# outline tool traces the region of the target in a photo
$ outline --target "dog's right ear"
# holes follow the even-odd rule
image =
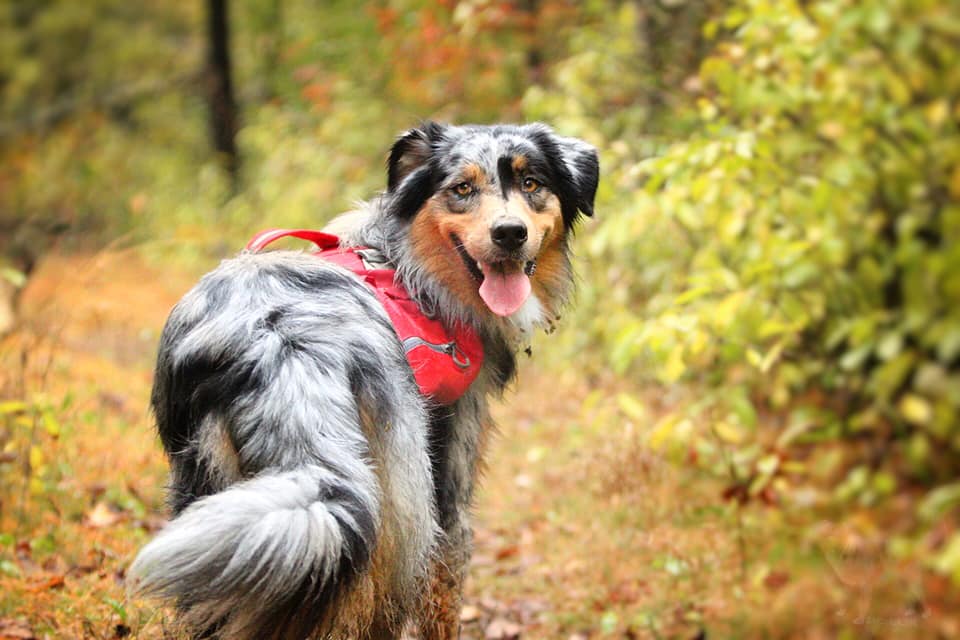
[[[387,165],[388,173],[387,188],[390,193],[395,192],[397,188],[411,173],[427,164],[435,150],[435,145],[444,138],[446,126],[430,121],[426,121],[419,127],[410,129],[398,138],[391,150]]]
[[[402,219],[411,219],[433,194],[436,187],[437,178],[435,169],[431,161],[439,144],[445,137],[447,126],[425,121],[420,127],[409,130],[398,139],[393,146],[388,161],[388,190],[389,201],[388,210],[392,215]]]

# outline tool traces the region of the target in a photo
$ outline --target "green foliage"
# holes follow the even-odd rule
[[[20,509],[26,493],[37,495],[53,491],[61,474],[55,458],[57,449],[56,444],[61,434],[61,425],[57,415],[66,408],[68,400],[58,406],[42,395],[37,395],[29,401],[13,400],[0,400],[0,490],[9,495],[15,495],[14,487],[22,487]]]
[[[604,144],[607,181],[599,214],[606,217],[589,241],[592,272],[585,294],[594,339],[604,343],[615,370],[668,385],[683,381],[705,390],[699,401],[685,404],[658,424],[650,437],[682,456],[692,455],[730,476],[738,498],[789,499],[791,487],[808,482],[830,492],[824,497],[842,503],[876,504],[911,485],[935,486],[953,479],[960,468],[960,121],[957,10],[944,3],[923,0],[782,2],[743,0],[705,25],[704,33],[719,38],[699,70],[699,94],[692,106],[700,116],[689,132],[649,159],[640,158],[632,135],[618,138],[586,112],[578,115],[580,127]],[[954,544],[934,564],[956,572]],[[839,462],[828,455],[836,441],[848,443]],[[929,508],[945,518],[957,510]],[[643,105],[628,108],[639,118]]]

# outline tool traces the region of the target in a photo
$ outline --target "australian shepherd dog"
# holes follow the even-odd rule
[[[483,363],[467,390],[453,402],[442,404],[420,392],[396,331],[374,293],[352,272],[310,254],[296,251],[244,252],[210,272],[174,307],[162,333],[152,398],[159,434],[172,468],[170,503],[173,519],[139,554],[129,571],[134,592],[169,600],[190,637],[241,639],[397,638],[416,629],[417,637],[432,640],[458,638],[462,587],[471,553],[470,506],[487,438],[493,428],[487,402],[515,377],[516,355],[536,327],[551,327],[571,294],[573,280],[568,243],[580,215],[592,215],[599,170],[596,150],[580,140],[558,136],[545,125],[454,126],[426,123],[399,136],[388,157],[387,191],[327,227],[346,246],[376,249],[423,314],[449,327],[469,327],[483,347]]]

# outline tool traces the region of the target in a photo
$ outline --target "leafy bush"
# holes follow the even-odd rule
[[[616,370],[669,385],[693,381],[704,396],[663,419],[652,432],[653,440],[734,476],[730,496],[788,499],[797,483],[828,488],[823,504],[873,504],[916,486],[937,487],[919,508],[916,520],[929,524],[957,513],[957,484],[949,484],[960,468],[960,59],[960,14],[946,3],[918,0],[782,2],[743,0],[705,26],[703,33],[718,40],[699,72],[698,125],[654,157],[642,159],[633,138],[611,139],[587,113],[579,126],[605,141],[608,174],[602,223],[591,239],[592,276],[585,296],[596,332]],[[927,549],[915,535],[898,548],[925,554],[934,565],[960,578],[960,537],[941,548]],[[838,457],[832,442],[846,443]]]

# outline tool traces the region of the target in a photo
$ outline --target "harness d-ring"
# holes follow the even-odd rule
[[[405,354],[418,346],[425,346],[434,351],[439,353],[443,353],[450,356],[455,365],[459,368],[466,369],[471,366],[471,360],[467,355],[460,350],[455,341],[440,344],[432,343],[418,336],[412,336],[405,339],[402,344]]]
[[[446,343],[449,348],[449,354],[455,365],[462,369],[468,369],[471,365],[470,357],[468,356],[460,350],[456,342]]]

